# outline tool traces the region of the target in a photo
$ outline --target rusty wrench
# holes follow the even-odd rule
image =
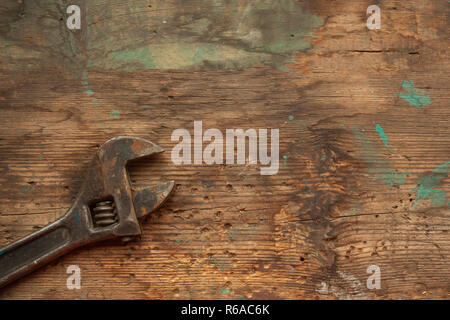
[[[105,142],[97,151],[91,163],[80,191],[73,205],[64,216],[36,232],[29,235],[11,244],[0,250],[0,288],[35,270],[53,260],[80,246],[99,241],[117,238],[127,241],[140,235],[142,231],[138,220],[159,207],[171,193],[174,185],[173,181],[151,188],[145,188],[132,193],[126,165],[128,161],[164,151],[160,147],[147,140],[134,137],[116,137]]]

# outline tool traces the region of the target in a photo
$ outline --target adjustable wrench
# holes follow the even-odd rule
[[[124,136],[113,138],[104,143],[97,151],[91,163],[80,191],[73,205],[64,216],[43,228],[7,246],[0,250],[0,288],[10,283],[78,247],[99,241],[120,238],[124,241],[128,241],[140,235],[142,231],[138,219],[145,216],[162,205],[171,193],[174,185],[173,181],[168,182],[152,188],[146,188],[132,192],[126,164],[130,160],[162,152],[162,148],[145,139]]]

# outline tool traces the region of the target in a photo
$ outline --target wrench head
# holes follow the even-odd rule
[[[163,149],[157,145],[145,139],[128,136],[119,136],[111,139],[105,142],[98,150],[93,160],[81,193],[80,200],[83,204],[92,207],[93,203],[101,203],[103,204],[95,209],[103,211],[105,200],[113,202],[118,222],[102,227],[96,232],[99,234],[110,233],[112,237],[124,237],[137,236],[141,234],[141,227],[137,219],[159,207],[170,194],[174,185],[173,181],[153,188],[147,188],[140,191],[133,195],[128,173],[126,167],[128,161],[135,159],[149,156],[153,154],[163,152]],[[111,213],[100,212],[97,216],[91,212],[92,218],[95,224],[96,217],[103,217]],[[135,200],[138,206],[135,208]]]

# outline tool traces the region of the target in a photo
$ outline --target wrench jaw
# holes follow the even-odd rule
[[[127,161],[149,156],[156,153],[160,153],[164,151],[161,147],[145,139],[136,137],[124,136],[118,136],[120,137],[115,137],[107,141],[98,149],[97,154],[100,161],[111,168],[118,169],[125,166]]]
[[[141,227],[137,219],[146,215],[160,206],[170,194],[173,190],[174,182],[172,181],[153,188],[147,188],[140,190],[133,196],[131,189],[131,185],[126,165],[131,160],[149,156],[156,153],[160,153],[164,151],[161,147],[145,139],[125,136],[121,136],[109,140],[100,147],[94,160],[95,164],[92,166],[98,168],[93,173],[97,172],[97,176],[93,180],[98,182],[102,182],[103,189],[100,193],[105,197],[112,197],[117,211],[118,221],[112,229],[107,231],[118,237],[127,238],[139,236],[142,232]],[[93,230],[94,233],[103,236],[102,228]]]
[[[136,213],[137,218],[139,219],[143,218],[149,214],[153,211],[159,208],[168,198],[172,194],[175,184],[173,180],[155,187],[150,187],[138,189],[136,191],[133,202]]]

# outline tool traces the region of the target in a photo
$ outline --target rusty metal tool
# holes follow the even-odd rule
[[[145,139],[124,136],[113,138],[104,143],[97,151],[91,163],[80,191],[73,205],[64,216],[43,228],[11,244],[0,250],[0,288],[10,283],[78,247],[95,242],[117,238],[127,241],[139,236],[142,231],[138,220],[161,206],[171,193],[174,185],[173,180],[155,187],[132,191],[126,165],[129,160],[143,157],[162,152],[162,148]]]

